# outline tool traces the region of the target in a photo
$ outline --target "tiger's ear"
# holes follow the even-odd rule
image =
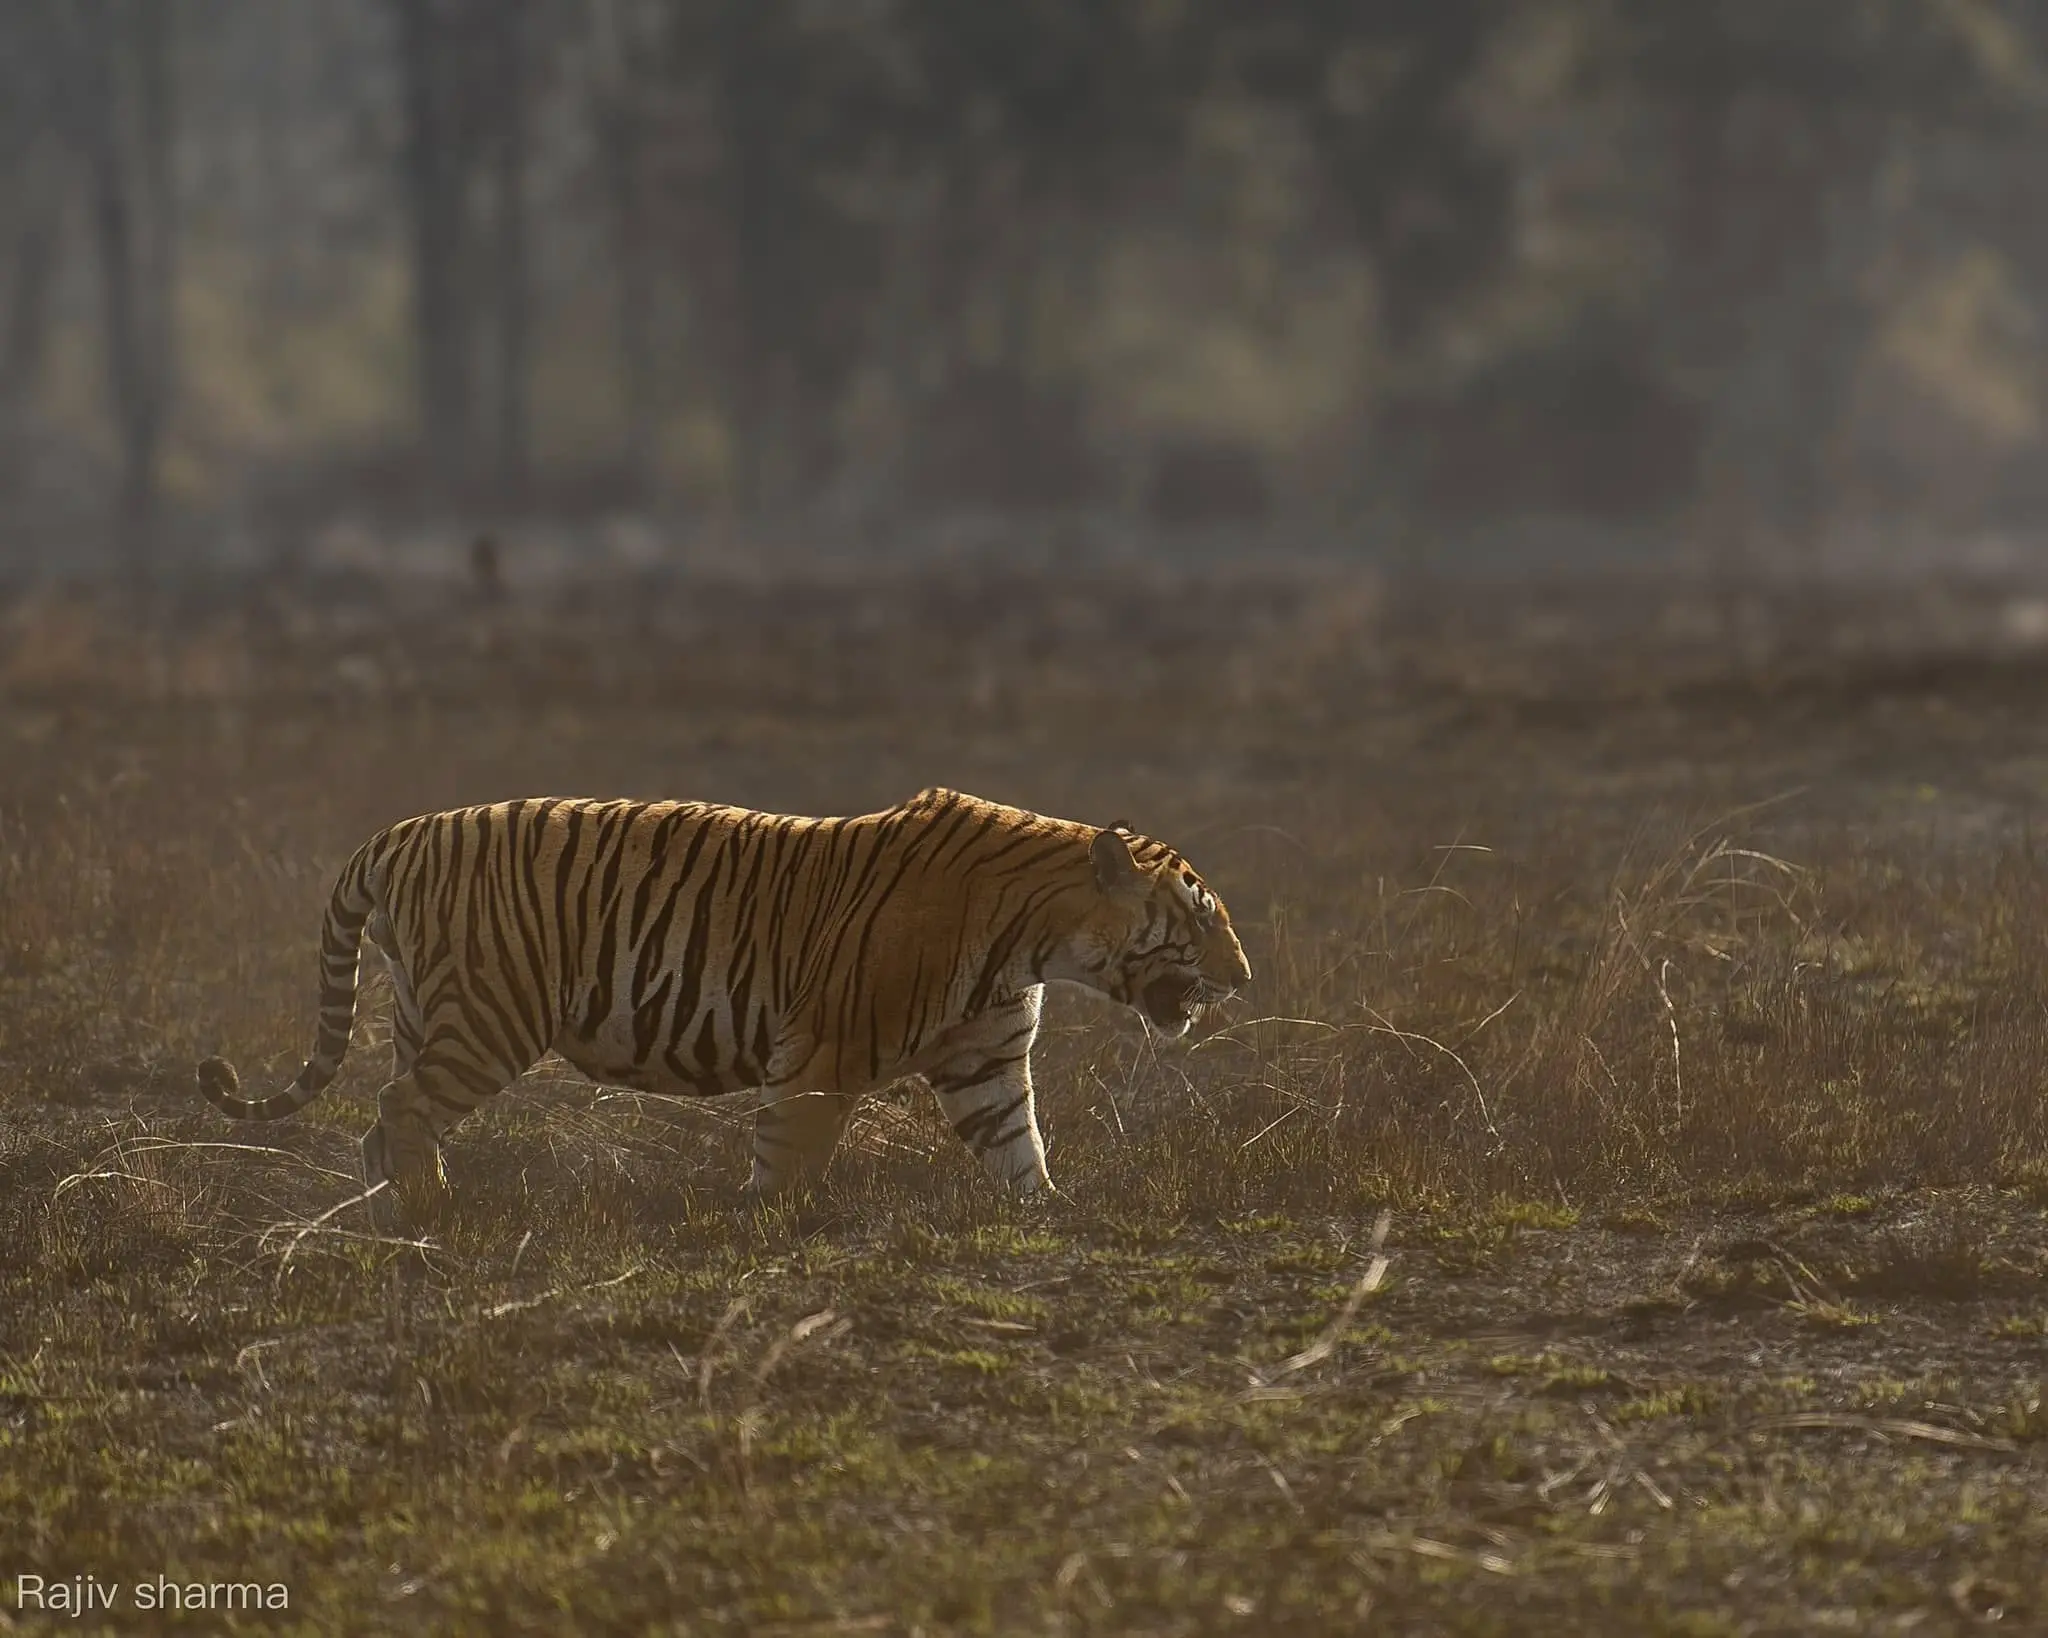
[[[1126,891],[1143,885],[1145,878],[1122,835],[1113,828],[1098,831],[1091,844],[1091,857],[1098,887],[1105,892]]]

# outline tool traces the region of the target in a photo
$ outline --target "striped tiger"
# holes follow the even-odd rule
[[[245,1100],[232,1065],[210,1057],[196,1071],[200,1092],[228,1116],[264,1121],[296,1113],[332,1083],[350,1042],[362,935],[385,957],[395,987],[394,1070],[362,1146],[365,1181],[380,1223],[437,1211],[445,1193],[440,1138],[551,1048],[593,1080],[659,1094],[725,1095],[759,1087],[749,1196],[762,1200],[801,1186],[822,1171],[858,1098],[902,1076],[923,1075],[956,1133],[992,1175],[1023,1194],[1050,1187],[1028,1063],[1047,983],[1081,984],[1134,1009],[1164,1036],[1184,1035],[1197,1011],[1249,982],[1251,972],[1225,906],[1176,850],[1119,826],[1101,830],[934,787],[889,810],[849,818],[801,818],[704,803],[537,799],[470,807],[403,820],[371,837],[341,870],[322,925],[320,1019],[315,1050],[292,1083],[274,1096]]]

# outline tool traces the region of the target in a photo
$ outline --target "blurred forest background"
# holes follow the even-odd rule
[[[10,0],[0,11],[0,566],[10,575],[95,565],[149,577],[204,563],[286,567],[348,554],[349,542],[495,527],[658,562],[677,540],[805,539],[858,553],[978,522],[1188,543],[1305,544],[1393,562],[1571,553],[1777,567],[2027,553],[2048,490],[2042,293],[2048,290],[2048,8],[2019,0],[843,0]]]

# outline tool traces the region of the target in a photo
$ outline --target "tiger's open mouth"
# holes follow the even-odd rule
[[[1175,1036],[1185,1033],[1194,1017],[1203,1007],[1228,997],[1234,991],[1211,984],[1194,974],[1167,974],[1153,980],[1142,989],[1140,997],[1143,1015],[1163,1034]]]
[[[1141,992],[1142,1010],[1147,1019],[1164,1034],[1177,1035],[1187,1030],[1199,1000],[1201,987],[1195,979],[1186,975],[1168,974],[1155,979],[1146,985]]]

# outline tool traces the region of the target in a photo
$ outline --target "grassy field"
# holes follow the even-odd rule
[[[2048,1624],[2048,919],[2034,811],[2048,796],[2048,673],[1999,607],[1956,593],[1721,609],[1663,591],[1390,599],[1368,581],[1298,575],[1160,576],[1133,570],[1062,578],[951,573],[523,592],[488,608],[435,588],[255,588],[137,623],[85,599],[23,601],[0,627],[0,1630],[63,1625],[17,1578],[119,1584],[102,1625],[257,1631],[1920,1633]],[[317,920],[334,870],[378,824],[430,807],[523,794],[678,794],[809,813],[866,812],[934,782],[1096,823],[1124,819],[1183,848],[1230,903],[1258,980],[1188,1044],[1160,1046],[1112,1010],[1055,996],[1038,1068],[1059,1202],[1020,1208],[987,1185],[914,1087],[872,1101],[813,1198],[755,1219],[744,1212],[745,1112],[605,1091],[547,1063],[458,1132],[448,1158],[462,1207],[425,1247],[378,1241],[349,1196],[388,1034],[376,989],[339,1087],[292,1123],[233,1128],[192,1091],[194,1060],[225,1051],[253,1086],[290,1074],[310,1042]],[[159,1581],[282,1586],[289,1608],[163,1616],[138,1605]]]

